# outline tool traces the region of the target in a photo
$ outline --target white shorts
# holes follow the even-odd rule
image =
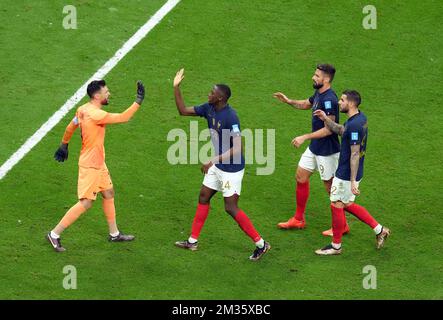
[[[334,177],[335,171],[337,170],[339,157],[339,152],[328,156],[318,156],[312,153],[308,147],[302,155],[298,165],[302,168],[311,172],[318,171],[322,180],[327,181]]]
[[[331,187],[330,198],[331,202],[335,202],[340,201],[346,204],[352,202],[354,202],[356,196],[352,193],[351,186],[351,182],[334,177]],[[361,180],[357,182],[357,188],[359,184]]]
[[[214,165],[208,169],[208,173],[204,175],[203,185],[209,188],[223,193],[223,197],[229,197],[235,194],[240,195],[243,176],[244,174],[244,169],[240,171],[236,172],[226,172],[219,169]]]

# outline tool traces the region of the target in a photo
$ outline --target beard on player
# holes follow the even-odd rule
[[[345,102],[342,103],[340,100],[339,105],[339,111],[342,113],[348,113],[349,109],[349,104]]]
[[[323,83],[318,83],[320,82],[313,81],[313,88],[317,90],[323,87]]]

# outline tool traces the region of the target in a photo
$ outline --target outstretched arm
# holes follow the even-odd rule
[[[322,120],[324,121],[325,125],[330,131],[339,135],[342,136],[344,132],[344,126],[337,123],[327,116],[324,111],[320,110],[316,110],[315,112],[314,110],[314,115],[318,117]]]
[[[175,101],[177,109],[180,115],[187,116],[197,116],[197,115],[193,107],[186,107],[180,89],[180,85],[182,81],[184,78],[184,69],[182,68],[177,72],[173,82],[174,90]]]
[[[280,92],[277,92],[273,94],[273,96],[282,102],[290,105],[297,109],[304,110],[310,109],[312,105],[309,100],[310,99],[300,100],[294,100],[290,99],[284,94]]]
[[[137,102],[134,102],[130,107],[123,112],[121,113],[107,113],[107,115],[102,119],[97,122],[97,124],[111,124],[124,123],[129,121],[138,110],[140,106]]]
[[[105,117],[101,119],[96,123],[100,124],[110,124],[123,123],[128,122],[139,109],[144,99],[145,95],[145,89],[143,84],[140,80],[137,83],[137,94],[136,101],[127,109],[121,113],[107,113]]]
[[[292,144],[297,148],[298,148],[307,140],[318,139],[326,137],[332,134],[332,133],[329,128],[325,126],[325,127],[311,133],[296,137],[292,140]],[[333,115],[326,116],[333,121],[335,124],[335,116]]]

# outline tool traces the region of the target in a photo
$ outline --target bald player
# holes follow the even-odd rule
[[[114,202],[114,191],[111,177],[105,162],[105,155],[104,142],[106,125],[128,122],[139,108],[144,98],[145,92],[143,84],[138,80],[137,85],[137,97],[135,102],[126,110],[122,113],[109,113],[103,110],[103,106],[108,105],[110,94],[109,90],[104,80],[90,82],[86,91],[91,100],[78,108],[75,116],[66,129],[60,146],[53,157],[61,163],[68,159],[68,144],[76,129],[80,127],[82,142],[82,146],[79,159],[78,192],[78,202],[70,208],[54,229],[45,236],[56,252],[62,252],[66,250],[62,245],[60,239],[60,234],[71,225],[85,212],[91,207],[99,192],[102,196],[103,209],[109,228],[109,241],[113,242],[132,241],[135,237],[131,235],[125,235],[120,232],[117,226]]]

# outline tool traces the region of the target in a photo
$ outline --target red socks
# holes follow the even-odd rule
[[[198,239],[201,230],[209,213],[210,208],[209,204],[201,204],[199,203],[197,207],[196,213],[193,222],[192,227],[191,238]],[[258,242],[261,238],[261,237],[258,233],[254,227],[252,223],[245,213],[240,209],[234,218],[241,228],[254,242]]]
[[[198,239],[201,229],[202,229],[209,212],[210,206],[209,204],[202,204],[198,203],[198,204],[195,216],[193,221],[192,228],[191,237],[195,239]]]
[[[346,207],[346,210],[351,213],[355,216],[360,220],[371,227],[373,230],[378,224],[378,223],[370,214],[365,208],[357,204],[353,203],[352,204]]]
[[[252,223],[246,214],[240,209],[237,213],[234,218],[237,223],[238,223],[240,227],[254,242],[258,242],[261,238],[261,237],[254,227]]]
[[[301,183],[297,182],[296,193],[296,205],[297,205],[295,214],[295,218],[299,221],[304,221],[305,219],[305,210],[306,206],[309,196],[309,181],[305,183]]]
[[[345,216],[343,208],[338,208],[331,204],[332,218],[333,242],[332,240],[332,242],[336,244],[340,244],[342,236],[346,222]]]

